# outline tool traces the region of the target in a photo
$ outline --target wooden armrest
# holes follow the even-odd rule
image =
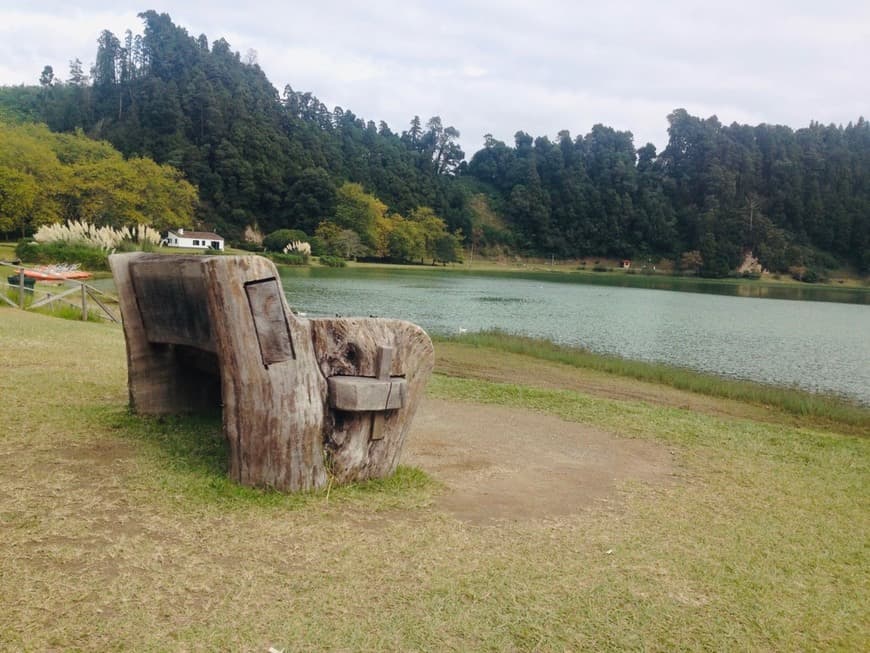
[[[376,363],[376,377],[351,376],[333,376],[328,379],[330,404],[336,409],[355,412],[395,410],[401,408],[405,405],[407,394],[407,381],[399,377],[390,377],[389,372],[393,356],[393,347],[378,346]]]
[[[407,381],[402,378],[394,378],[385,380],[369,377],[347,376],[333,376],[328,379],[329,399],[331,406],[339,410],[358,412],[365,411],[381,411],[398,409],[404,407],[407,399]]]

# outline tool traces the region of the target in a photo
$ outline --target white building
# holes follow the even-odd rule
[[[212,232],[185,231],[184,229],[177,229],[168,231],[167,237],[163,239],[163,243],[170,247],[176,247],[224,250],[224,238]]]

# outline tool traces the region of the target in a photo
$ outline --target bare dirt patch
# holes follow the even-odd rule
[[[674,466],[672,456],[666,447],[653,443],[625,438],[587,426],[524,410],[426,399],[419,409],[403,462],[422,468],[447,486],[447,490],[438,500],[438,505],[464,521],[483,523],[495,520],[528,520],[569,515],[617,499],[620,485],[626,482],[665,483],[670,481]]]

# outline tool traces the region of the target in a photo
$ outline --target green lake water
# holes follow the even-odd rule
[[[497,329],[633,359],[668,363],[725,376],[837,394],[870,404],[870,293],[827,286],[800,287],[698,282],[652,277],[623,278],[613,276],[541,274],[473,274],[464,272],[406,268],[336,269],[310,267],[280,269],[290,307],[309,316],[370,316],[399,318],[415,322],[435,334],[451,334]],[[650,287],[623,287],[623,282]]]

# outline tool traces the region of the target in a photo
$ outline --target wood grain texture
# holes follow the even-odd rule
[[[141,316],[148,340],[154,343],[178,344],[216,351],[211,332],[211,322],[208,310],[208,301],[202,267],[204,258],[191,256],[174,257],[172,261],[161,255],[145,256],[130,259],[131,276],[137,301],[141,309]]]
[[[390,378],[389,375],[394,352],[392,347],[380,346],[378,348],[376,363],[376,375],[377,379],[382,381]],[[385,422],[385,416],[383,412],[379,411],[372,414],[371,440],[380,440],[384,438]],[[396,409],[401,408],[404,404],[405,399],[404,394],[406,392],[407,384],[395,388],[400,391],[398,405],[387,405],[385,409]],[[390,394],[387,398],[388,404],[390,400],[396,398],[392,392],[394,387],[390,386]]]
[[[289,329],[286,303],[283,298],[283,291],[277,278],[273,278],[265,281],[246,283],[245,288],[263,360],[264,365],[286,361],[294,358],[292,336]]]
[[[137,299],[131,275],[131,264],[152,261],[157,265],[166,260],[163,256],[143,253],[111,254],[109,261],[118,294],[127,351],[128,386],[131,409],[140,414],[151,415],[208,412],[219,408],[221,395],[219,378],[203,369],[203,365],[191,366],[186,361],[188,352],[185,348],[167,344],[149,342]]]
[[[367,411],[381,411],[398,409],[402,407],[407,399],[407,382],[401,378],[383,380],[374,378],[362,377],[334,376],[328,379],[330,406],[339,410],[356,412]]]
[[[212,257],[204,263],[213,331],[216,341],[222,385],[224,430],[230,445],[230,475],[242,484],[294,491],[316,489],[328,481],[323,459],[323,428],[327,390],[326,381],[317,366],[309,324],[292,315],[282,295],[289,331],[293,336],[296,358],[264,366],[254,320],[245,290],[246,283],[279,278],[272,262],[259,257],[227,257]]]
[[[402,448],[427,381],[434,366],[434,350],[430,339],[423,329],[411,323],[398,320],[367,318],[310,319],[320,369],[326,377],[341,376],[377,377],[378,371],[379,347],[392,347],[394,351],[389,371],[389,377],[404,377],[407,384],[407,400],[401,409],[384,412],[381,439],[372,438],[373,422],[372,413],[359,413],[330,409],[327,418],[324,445],[329,455],[330,471],[339,483],[389,476],[398,464]]]

